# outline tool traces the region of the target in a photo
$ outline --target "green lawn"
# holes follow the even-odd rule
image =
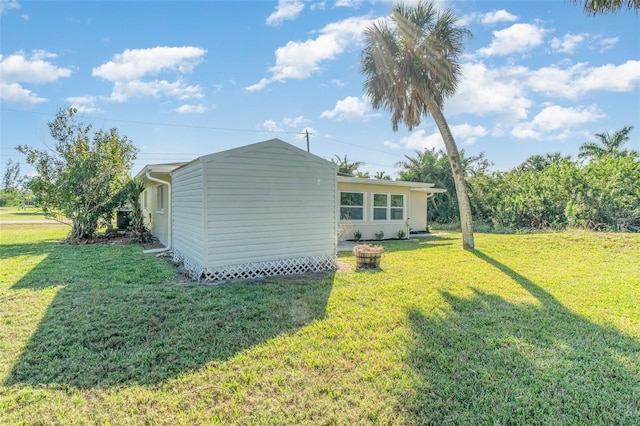
[[[56,243],[69,231],[65,225],[1,225],[0,234],[0,424],[112,424],[560,424],[640,424],[640,235],[576,233],[517,235],[476,235],[476,252],[463,252],[459,234],[442,234],[421,242],[386,242],[381,271],[367,272],[344,271],[299,279],[275,279],[260,283],[214,286],[174,284],[174,273],[167,263],[132,246],[67,246]],[[347,253],[340,259],[354,266],[354,258]]]
[[[0,207],[0,221],[32,220],[43,220],[45,219],[44,215],[40,209],[29,207],[23,209],[15,207]]]

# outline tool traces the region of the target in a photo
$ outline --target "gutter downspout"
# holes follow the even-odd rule
[[[143,253],[160,253],[165,252],[171,250],[172,246],[172,190],[171,183],[151,176],[150,172],[146,172],[146,178],[151,181],[159,183],[168,186],[168,194],[167,198],[168,204],[168,243],[166,247],[153,249],[144,250]]]

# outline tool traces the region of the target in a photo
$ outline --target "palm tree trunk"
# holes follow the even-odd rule
[[[440,108],[432,102],[425,102],[436,124],[443,139],[450,163],[454,181],[459,208],[463,243],[463,249],[468,250],[473,250],[474,246],[473,225],[471,211],[464,174],[462,167],[458,150],[454,139],[447,122]]]

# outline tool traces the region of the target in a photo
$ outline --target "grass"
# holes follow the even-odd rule
[[[2,225],[0,252],[0,424],[571,424],[639,424],[640,414],[640,235],[577,233],[514,235],[476,235],[476,252],[462,251],[459,234],[444,234],[421,241],[386,242],[380,271],[355,272],[352,254],[340,255],[352,270],[298,279],[274,279],[259,283],[212,286],[174,284],[172,269],[162,260],[142,253],[139,247],[111,246],[68,246],[56,244],[69,230],[63,225]]]
[[[44,220],[45,216],[40,209],[29,207],[23,209],[16,207],[0,207],[0,221],[33,220]]]

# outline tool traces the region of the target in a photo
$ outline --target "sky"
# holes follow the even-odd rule
[[[44,149],[53,144],[47,125],[61,107],[77,107],[80,119],[95,130],[116,128],[140,149],[132,173],[137,173],[144,165],[191,160],[200,156],[278,137],[306,151],[308,131],[310,152],[329,160],[337,157],[365,163],[361,171],[397,176],[398,162],[426,148],[445,149],[432,117],[425,117],[412,132],[402,126],[394,133],[388,110],[373,110],[364,92],[360,63],[365,28],[388,17],[394,2],[354,0],[316,1],[34,1],[0,0],[0,170],[4,170],[8,161],[20,162],[23,174],[34,173],[14,147],[21,144]],[[456,94],[445,101],[444,112],[458,146],[468,157],[483,153],[496,170],[507,171],[533,155],[558,152],[576,158],[580,145],[593,139],[595,133],[613,132],[627,125],[635,125],[628,148],[640,150],[640,19],[638,13],[625,10],[612,15],[589,16],[570,0],[524,1],[466,1],[438,0],[438,7],[452,9],[472,34],[460,59],[462,73]]]

